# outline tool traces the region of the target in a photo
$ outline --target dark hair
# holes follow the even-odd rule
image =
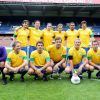
[[[81,26],[83,24],[86,24],[87,26],[87,22],[85,20],[81,22]]]
[[[35,20],[34,23],[39,22],[41,22],[39,20]]]
[[[25,23],[29,23],[29,20],[23,20],[22,24]]]
[[[72,24],[76,24],[74,22],[70,22],[69,25]]]
[[[57,37],[56,36],[55,41],[57,40],[61,40],[62,41],[61,37]]]
[[[21,43],[19,41],[15,41],[12,45],[13,49],[18,43]]]
[[[36,46],[40,43],[41,45],[42,43],[44,47],[44,43],[40,40],[38,42],[37,40]]]
[[[57,25],[57,29],[59,27],[63,27],[63,23],[62,25],[61,23]]]

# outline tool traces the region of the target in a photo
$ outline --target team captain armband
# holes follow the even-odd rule
[[[11,62],[11,59],[9,58],[8,57],[6,61]]]
[[[27,60],[27,56],[23,56],[23,59],[26,60]]]
[[[46,61],[50,61],[50,58],[48,57],[47,56]]]
[[[70,55],[68,56],[69,60],[72,60],[73,58],[74,57]]]
[[[34,58],[30,58],[30,62],[34,62]]]

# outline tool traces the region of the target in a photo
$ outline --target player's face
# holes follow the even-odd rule
[[[81,44],[81,41],[78,39],[76,39],[74,43],[76,48],[79,48]]]
[[[60,48],[62,43],[62,41],[60,40],[56,40],[55,43],[57,48]]]
[[[14,48],[15,51],[18,52],[22,49],[21,48],[20,42],[19,44],[18,42]]]
[[[48,24],[47,27],[48,30],[51,30],[52,29],[52,25],[50,24]]]
[[[62,31],[63,29],[63,27],[58,27],[58,31]]]
[[[70,27],[71,30],[74,30],[75,28],[75,24],[73,23],[71,23],[69,27]]]
[[[88,26],[85,24],[86,23],[82,24],[82,28],[86,28]]]
[[[38,21],[36,21],[34,25],[35,28],[39,29],[40,27],[40,22]]]
[[[44,47],[42,43],[38,43],[37,46],[37,50],[41,51],[41,49],[42,51]]]
[[[29,23],[27,22],[26,22],[21,25],[25,28],[28,28],[29,27]]]
[[[93,41],[92,46],[95,51],[97,49],[99,45],[98,46],[98,42],[94,42]]]

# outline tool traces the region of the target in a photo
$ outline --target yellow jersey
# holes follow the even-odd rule
[[[58,62],[62,60],[64,57],[62,57],[66,55],[66,48],[63,46],[61,46],[58,50],[55,45],[51,45],[47,47],[47,51],[49,52],[50,56],[50,57],[54,62]]]
[[[70,48],[74,46],[74,42],[77,37],[78,39],[78,31],[76,30],[70,31],[72,30],[68,30],[67,32],[66,30],[67,43],[67,48]]]
[[[92,37],[92,33],[91,29],[87,28],[85,30],[81,29],[78,30],[78,34],[81,41],[81,47],[85,47],[85,48],[89,47],[90,39],[91,35]]]
[[[48,31],[47,29],[44,29],[42,32],[41,36],[43,40],[44,44],[44,48],[45,48],[52,44],[53,38],[53,30]]]
[[[13,49],[8,55],[7,58],[7,62],[10,62],[12,68],[13,67],[19,67],[22,63],[23,65],[24,60],[27,60],[27,57],[25,51],[21,50],[20,51],[17,55],[14,51]]]
[[[39,29],[34,28],[30,28],[30,39],[29,37],[30,46],[36,46],[37,41],[39,41],[41,36],[42,31]]]
[[[25,29],[22,27],[19,28],[15,31],[14,36],[17,38],[15,39],[21,43],[21,47],[25,47],[28,46],[28,39],[30,35],[30,29],[29,28]]]
[[[73,57],[73,65],[77,65],[77,64],[81,63],[83,57],[86,56],[86,51],[82,48],[81,48],[78,50],[75,49],[75,47],[73,47],[69,49],[68,55]]]
[[[37,50],[36,50],[32,52],[30,57],[30,61],[33,62],[34,65],[37,66],[41,66],[41,67],[45,65],[47,61],[50,61],[50,57],[48,52],[44,50],[43,51],[40,55]]]
[[[96,53],[92,48],[88,51],[87,56],[89,61],[90,59],[93,63],[97,64],[100,64],[100,49],[99,47]]]
[[[61,37],[62,40],[62,44],[64,47],[65,43],[66,33],[67,32],[63,31],[61,33],[58,31],[54,31],[53,35],[56,39],[56,37]]]

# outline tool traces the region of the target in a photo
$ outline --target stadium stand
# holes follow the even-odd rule
[[[99,39],[100,37],[100,5],[98,2],[88,3],[88,1],[86,2],[75,3],[71,3],[71,1],[67,3],[62,3],[65,1],[60,0],[58,4],[56,3],[59,0],[54,1],[52,0],[52,3],[49,2],[51,0],[48,0],[48,2],[44,2],[39,3],[35,1],[33,2],[26,2],[29,0],[23,0],[21,3],[21,0],[14,1],[16,0],[0,0],[1,1],[0,4],[0,44],[2,40],[3,41],[5,41],[1,43],[6,46],[9,46],[11,42],[11,37],[13,34],[16,27],[21,25],[22,20],[27,19],[31,22],[30,25],[34,20],[38,20],[37,19],[41,21],[41,29],[45,28],[47,22],[51,22],[55,26],[59,23],[65,24],[64,25],[64,30],[67,30],[68,28],[68,26],[67,26],[69,22],[74,21],[76,25],[76,29],[80,28],[79,27],[79,25],[82,20],[86,20],[88,24],[89,27],[92,28],[94,34],[97,39]],[[5,2],[7,1],[11,1],[9,2]],[[17,1],[19,2],[17,4]],[[14,2],[10,2],[12,1]]]

